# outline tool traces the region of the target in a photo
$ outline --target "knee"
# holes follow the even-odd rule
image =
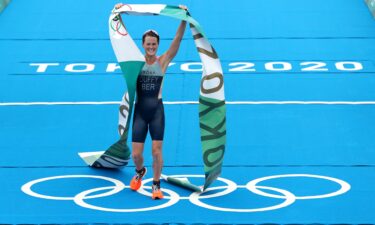
[[[142,158],[142,154],[139,152],[132,152],[132,157],[134,160],[138,160]]]

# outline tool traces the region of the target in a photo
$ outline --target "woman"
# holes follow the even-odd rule
[[[142,184],[142,179],[146,173],[146,169],[144,166],[144,159],[143,157],[144,143],[149,130],[152,141],[153,171],[152,199],[162,199],[163,195],[160,189],[160,178],[163,165],[162,148],[165,122],[164,117],[164,109],[162,99],[162,87],[164,75],[170,63],[177,53],[186,27],[186,22],[182,21],[178,28],[175,36],[169,48],[165,53],[158,57],[156,54],[159,46],[159,36],[157,32],[153,30],[148,30],[143,34],[142,41],[142,46],[145,52],[145,64],[141,72],[138,77],[137,84],[137,97],[134,112],[132,136],[132,157],[136,167],[136,173],[130,183],[131,190],[138,190]],[[124,5],[121,2],[114,7],[118,9]],[[181,9],[187,10],[187,6],[179,5]]]

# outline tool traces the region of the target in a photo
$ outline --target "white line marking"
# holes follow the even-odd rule
[[[226,101],[226,104],[231,105],[375,105],[375,101]],[[0,103],[0,106],[32,106],[53,105],[119,105],[121,101],[108,101],[94,102],[90,102],[84,101],[86,102],[4,102]],[[164,104],[169,105],[179,105],[196,104],[200,103],[197,101],[164,101]]]

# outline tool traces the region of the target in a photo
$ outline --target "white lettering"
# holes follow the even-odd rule
[[[224,70],[225,68],[224,74],[228,72],[230,73],[237,72],[247,73],[259,71],[256,68],[263,66],[266,72],[272,71],[273,72],[283,71],[306,72],[317,72],[324,71],[329,72],[350,71],[360,71],[364,70],[365,66],[362,62],[356,61],[338,61],[334,62],[314,61],[301,61],[285,62],[274,62],[260,61],[256,63],[250,62],[228,62],[227,65],[223,64]],[[80,73],[85,72],[87,73],[95,71],[97,64],[93,63],[73,63],[69,64],[57,63],[29,63],[29,67],[36,67],[36,69],[32,68],[34,73],[44,73],[48,72],[65,73]],[[177,65],[172,69],[172,73],[181,72],[203,72],[203,66],[201,62],[187,62],[185,63],[171,63],[167,66]],[[105,73],[112,73],[121,71],[121,68],[118,63],[106,63],[108,64],[99,63],[98,66],[104,69],[99,71]],[[155,71],[142,70],[141,75],[145,76],[140,78],[142,82],[157,82],[160,77],[155,75]],[[375,69],[375,67],[365,68],[372,73]]]
[[[31,63],[28,65],[33,66],[38,66],[38,67],[36,72],[41,73],[46,72],[46,71],[49,65],[50,66],[57,66],[60,64],[58,63]]]
[[[328,71],[328,68],[324,68],[328,65],[326,63],[322,62],[303,62],[299,65],[303,66],[307,66],[304,68],[302,68],[302,71]]]
[[[335,63],[335,65],[338,70],[345,71],[353,71],[362,70],[363,68],[362,64],[357,62],[339,62]]]
[[[272,71],[287,71],[292,69],[292,65],[290,63],[286,62],[268,62],[270,63],[266,63],[265,66],[266,69]],[[281,65],[281,68],[276,68],[275,64],[276,65]]]
[[[106,72],[115,72],[117,70],[121,69],[119,65],[116,63],[109,63],[107,66]]]
[[[70,72],[90,72],[94,70],[95,69],[95,65],[93,64],[80,63],[76,63],[74,64],[70,64],[66,65],[65,70],[65,71]],[[81,69],[75,69],[75,67],[84,67]]]
[[[235,63],[230,63],[229,66],[236,66],[238,67],[230,68],[229,71],[232,72],[254,72],[256,71],[254,67],[255,65],[254,63],[246,62],[233,62]]]
[[[180,70],[191,72],[202,72],[203,70],[203,66],[201,62],[191,62],[189,63],[185,63],[181,64],[180,68],[182,69]],[[198,66],[198,68],[193,68],[195,69],[190,68],[190,66]]]

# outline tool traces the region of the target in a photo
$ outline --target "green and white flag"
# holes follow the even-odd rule
[[[203,65],[203,72],[200,84],[199,111],[199,118],[203,158],[206,181],[203,189],[205,189],[220,175],[224,156],[226,139],[226,115],[223,74],[219,58],[215,50],[208,40],[201,27],[198,22],[191,17],[188,12],[178,7],[159,4],[131,4],[124,5],[119,9],[113,11],[109,18],[109,27],[111,43],[127,84],[127,92],[124,96],[120,107],[119,122],[119,131],[121,138],[104,152],[84,153],[79,153],[88,165],[96,167],[117,168],[127,165],[130,155],[130,150],[127,144],[128,134],[136,91],[136,84],[137,78],[145,62],[144,56],[134,42],[127,30],[121,23],[119,19],[121,14],[134,15],[161,15],[187,21],[190,25],[196,47]]]

